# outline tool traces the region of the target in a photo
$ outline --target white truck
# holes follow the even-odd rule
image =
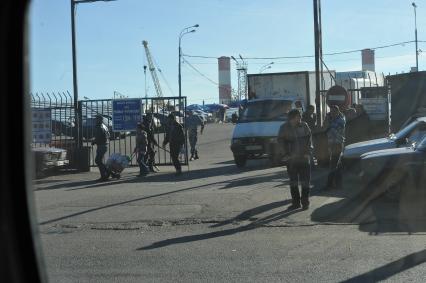
[[[278,143],[278,133],[280,128],[287,120],[287,115],[290,110],[298,108],[303,111],[308,104],[315,105],[315,72],[303,72],[272,73],[264,74],[253,74],[247,76],[248,82],[248,100],[238,120],[233,133],[231,147],[236,165],[239,167],[244,167],[248,159],[252,159],[268,157],[272,165],[277,165],[281,163],[283,156],[282,148]],[[323,81],[331,83],[330,73],[324,73],[324,75],[329,77]],[[326,90],[330,87],[326,85]]]

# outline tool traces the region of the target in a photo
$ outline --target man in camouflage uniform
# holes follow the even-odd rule
[[[155,172],[159,171],[157,167],[156,165],[155,167],[155,155],[156,153],[155,148],[158,144],[155,138],[154,134],[154,130],[153,119],[152,114],[147,114],[147,115],[143,117],[143,123],[145,132],[146,130],[148,143],[147,146],[147,151],[145,157],[145,161],[149,168],[150,172]]]
[[[188,111],[188,115],[186,118],[186,127],[188,130],[188,137],[190,145],[190,151],[191,155],[190,160],[191,161],[199,159],[198,152],[197,148],[196,147],[198,139],[198,126],[202,127],[201,128],[200,133],[202,134],[204,130],[204,122],[200,116],[196,115],[194,115],[192,111]]]

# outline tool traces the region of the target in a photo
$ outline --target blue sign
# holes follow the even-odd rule
[[[116,99],[112,101],[112,114],[113,131],[132,131],[136,130],[137,123],[142,121],[142,103],[141,99]]]

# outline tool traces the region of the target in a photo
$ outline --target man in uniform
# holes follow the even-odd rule
[[[282,125],[279,132],[279,140],[283,147],[285,154],[288,158],[287,170],[290,180],[290,189],[292,200],[292,204],[287,210],[292,210],[300,208],[307,209],[309,208],[309,196],[311,172],[311,164],[310,164],[312,148],[312,138],[311,131],[306,123],[301,121],[301,115],[299,110],[293,109],[288,114],[288,122]],[[301,193],[301,197],[299,191],[299,180],[302,188]]]
[[[185,136],[184,132],[183,127],[180,123],[176,121],[176,118],[174,114],[169,114],[168,119],[168,127],[165,138],[163,142],[163,148],[169,143],[171,159],[174,166],[176,170],[176,176],[180,175],[182,174],[181,165],[179,159],[179,154],[185,142]]]
[[[155,148],[158,144],[154,136],[154,130],[153,119],[152,114],[146,114],[148,115],[144,116],[143,121],[144,129],[147,134],[147,138],[148,142],[147,147],[147,151],[145,157],[145,161],[149,168],[150,172],[155,172],[159,171],[157,167],[156,165],[155,167],[155,152],[156,154]]]
[[[138,153],[137,154],[137,161],[140,169],[139,176],[140,177],[146,176],[148,174],[149,170],[145,162],[145,157],[147,153],[148,147],[148,136],[143,123],[139,122],[137,125],[136,134],[136,146],[134,152]]]
[[[106,152],[109,138],[109,131],[103,122],[103,117],[100,115],[96,115],[96,124],[94,130],[94,140],[92,141],[92,145],[97,145],[96,152],[95,162],[99,169],[101,177],[97,181],[107,181],[110,175],[103,161],[104,156]]]
[[[345,139],[345,129],[346,123],[345,116],[340,111],[338,106],[332,105],[330,108],[330,113],[327,114],[326,121],[326,129],[328,141],[330,161],[330,171],[328,176],[327,189],[332,189],[341,188],[342,184],[341,167],[341,155],[343,151]]]
[[[204,128],[204,122],[200,116],[196,115],[194,115],[192,111],[189,111],[185,123],[186,121],[186,127],[188,130],[188,137],[190,145],[190,151],[191,155],[190,160],[191,161],[199,159],[198,152],[197,148],[196,147],[198,139],[198,126],[202,127],[201,128],[200,133],[203,134]]]

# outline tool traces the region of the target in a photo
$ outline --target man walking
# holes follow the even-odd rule
[[[148,144],[147,131],[146,133],[144,124],[139,122],[137,126],[136,133],[136,146],[134,152],[136,152],[137,156],[137,161],[140,169],[139,176],[140,177],[146,176],[148,174],[149,170],[145,162],[145,156],[147,152]]]
[[[200,126],[201,127],[200,134],[203,134],[204,128],[204,122],[200,116],[196,115],[194,115],[192,111],[189,111],[185,123],[186,121],[186,127],[188,130],[188,137],[190,145],[190,154],[191,152],[190,161],[191,161],[199,159],[198,152],[197,148],[196,147],[198,139],[198,126]]]
[[[341,165],[341,155],[343,151],[345,139],[345,127],[346,123],[345,116],[341,113],[337,105],[332,105],[330,108],[330,112],[327,116],[326,121],[326,129],[328,142],[330,161],[330,171],[328,176],[327,189],[332,189],[341,188],[342,184]]]
[[[154,130],[153,119],[152,114],[148,114],[144,117],[143,121],[144,129],[147,134],[147,140],[148,142],[147,147],[147,151],[145,157],[145,163],[148,165],[150,172],[155,172],[159,171],[157,167],[156,165],[155,167],[155,152],[156,154],[155,148],[158,144],[154,136]]]
[[[180,175],[182,174],[181,165],[179,159],[179,154],[183,145],[185,141],[185,137],[183,127],[180,123],[177,122],[174,114],[169,114],[168,119],[168,127],[165,138],[163,142],[163,148],[169,143],[171,159],[174,166],[176,170],[176,176]]]
[[[309,196],[311,172],[311,163],[310,165],[312,146],[312,134],[307,123],[301,121],[301,115],[298,109],[293,109],[288,114],[288,122],[282,125],[279,132],[279,140],[283,147],[285,154],[289,159],[288,160],[287,169],[290,180],[290,189],[292,200],[292,204],[287,210],[292,210],[300,208],[307,209],[309,208]],[[299,191],[299,180],[302,188],[301,193],[301,197]]]
[[[96,115],[96,124],[94,130],[94,140],[92,141],[92,145],[97,145],[96,152],[95,162],[99,169],[101,177],[97,181],[107,181],[110,175],[103,161],[104,156],[106,152],[109,138],[109,132],[108,128],[104,125],[103,121],[103,117],[100,115]]]

